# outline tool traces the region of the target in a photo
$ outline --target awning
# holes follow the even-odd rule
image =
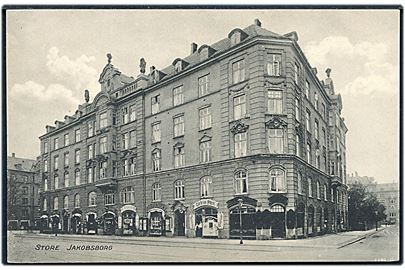
[[[79,213],[76,213],[71,216],[75,217],[79,217],[83,216]]]
[[[43,215],[39,218],[48,218],[48,215]]]

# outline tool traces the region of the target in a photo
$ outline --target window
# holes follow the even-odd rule
[[[68,167],[69,165],[69,153],[65,153],[64,156],[64,167]]]
[[[235,150],[234,148],[235,153],[235,157],[241,157],[246,156],[247,152],[247,134],[248,133],[245,132],[241,133],[235,134],[234,139],[234,144]]]
[[[283,100],[282,91],[276,90],[268,90],[268,112],[274,114],[282,114],[283,112]]]
[[[44,152],[45,153],[49,152],[48,151],[48,142],[44,142],[43,146]]]
[[[76,143],[80,142],[81,138],[80,129],[76,129],[75,132],[75,141]]]
[[[129,146],[131,148],[133,148],[137,146],[136,141],[137,137],[136,139],[136,132],[137,131],[133,130],[131,131],[130,131],[129,135],[130,139]]]
[[[47,200],[45,197],[43,200],[43,210],[46,211],[47,211]]]
[[[156,151],[152,152],[152,170],[156,172],[156,171],[160,171],[161,169],[161,155],[160,150],[154,150]]]
[[[76,170],[75,173],[75,185],[80,185],[80,181],[81,183],[80,178],[80,170]]]
[[[136,119],[136,106],[134,105],[130,105],[129,108],[129,118],[130,122],[135,121]]]
[[[199,95],[200,97],[209,94],[209,74],[203,76],[198,79],[198,83]]]
[[[88,137],[92,137],[94,134],[94,124],[95,122],[93,121],[91,121],[87,123],[88,131]]]
[[[157,95],[151,98],[151,113],[154,114],[158,113],[159,112],[160,96],[161,95]]]
[[[69,186],[70,178],[69,180],[70,176],[69,178],[69,172],[65,172],[64,177],[64,183],[65,187],[69,187]]]
[[[279,154],[284,152],[283,135],[283,129],[268,129],[268,134],[269,152],[272,154]]]
[[[69,144],[69,134],[65,134],[64,137],[64,146],[68,146]]]
[[[245,62],[243,59],[232,64],[233,83],[234,84],[241,82],[245,80]]]
[[[295,118],[299,123],[300,119],[300,102],[298,98],[295,98]]]
[[[281,169],[272,169],[270,172],[270,192],[284,192],[286,191],[285,172]]]
[[[161,199],[161,187],[159,183],[154,183],[152,186],[152,201],[160,201]]]
[[[58,201],[58,197],[54,197],[54,200],[53,209],[56,210],[59,208]]]
[[[235,193],[238,194],[243,194],[248,192],[248,184],[247,175],[246,171],[237,171],[234,176],[235,184]]]
[[[321,197],[320,192],[321,194],[320,189],[320,185],[319,181],[316,182],[317,194],[317,198],[320,199]]]
[[[128,108],[126,107],[124,108],[122,108],[122,120],[123,124],[125,124],[129,122],[129,115]]]
[[[184,134],[184,116],[178,116],[173,119],[174,133],[174,137],[183,136]]]
[[[241,39],[241,33],[239,32],[234,32],[231,37],[231,46],[233,46],[239,43],[240,43]]]
[[[24,187],[26,186],[22,187],[22,194],[26,195],[27,193],[28,195],[28,187]]]
[[[242,118],[245,117],[246,113],[246,97],[245,95],[241,95],[241,96],[236,97],[233,99],[234,107],[234,120],[237,120]]]
[[[128,149],[129,147],[129,133],[125,133],[122,135],[123,139],[123,149]]]
[[[100,168],[100,179],[106,178],[107,176],[107,161],[103,161],[102,163],[101,161]]]
[[[104,195],[104,204],[107,205],[114,205],[115,203],[115,194],[113,193],[108,193]]]
[[[60,139],[56,138],[54,140],[54,148],[56,151],[59,147],[59,140]]]
[[[301,150],[300,143],[300,139],[299,135],[294,136],[296,137],[296,155],[300,157],[301,157]]]
[[[74,207],[76,208],[80,208],[80,196],[79,194],[75,194],[74,199]]]
[[[298,194],[302,194],[303,190],[302,176],[300,172],[298,172],[297,178],[298,190]]]
[[[88,146],[88,159],[93,159],[94,157],[94,146],[95,145],[91,144],[89,145]]]
[[[305,95],[308,100],[310,100],[310,85],[308,81],[305,81]]]
[[[100,129],[107,127],[107,112],[103,112],[105,113],[101,113],[99,117],[100,125]]]
[[[44,172],[48,172],[48,160],[44,160]]]
[[[76,149],[75,152],[75,164],[79,164],[80,162],[80,149]]]
[[[129,174],[129,163],[127,159],[126,159],[124,160],[123,161],[123,176],[128,176]]]
[[[28,198],[22,198],[22,204],[24,205],[28,205]],[[23,210],[25,210],[24,208]]]
[[[185,198],[184,191],[184,185],[182,180],[179,180],[175,182],[174,187],[174,192],[175,198],[176,200],[183,199]]]
[[[299,67],[297,63],[295,63],[294,68],[294,81],[297,85],[298,84],[299,76]]]
[[[180,72],[181,71],[183,66],[182,61],[177,61],[175,65],[175,70],[176,72]]]
[[[310,127],[310,113],[307,109],[306,114],[306,130],[309,132],[311,132]]]
[[[211,140],[207,140],[207,141],[200,142],[200,163],[204,163],[212,161],[211,160]]]
[[[267,65],[267,74],[271,76],[280,76],[281,57],[281,55],[279,54],[269,54],[269,59]]]
[[[213,193],[212,190],[212,178],[207,176],[206,176],[202,178],[200,182],[200,188],[201,196],[202,198],[207,197],[211,197]]]
[[[90,167],[88,168],[87,169],[87,177],[88,183],[92,183],[94,180],[94,167]]]
[[[107,138],[106,136],[101,138],[100,137],[99,144],[99,153],[102,154],[106,153],[107,151]]]
[[[312,179],[310,178],[308,178],[308,193],[309,197],[312,197],[313,196],[312,183]]]
[[[319,124],[317,120],[315,120],[315,139],[319,141]]]
[[[48,189],[48,179],[46,178],[44,178],[44,191],[47,191]]]
[[[185,159],[184,146],[174,147],[174,167],[176,168],[185,166]]]
[[[121,202],[125,204],[135,203],[135,192],[133,187],[129,186],[129,187],[124,188],[121,193]]]
[[[314,96],[315,101],[314,102],[315,108],[318,112],[318,108],[319,98],[317,93],[315,93]]]
[[[311,159],[311,146],[308,142],[307,145],[307,161],[310,165],[311,163],[312,160]]]
[[[327,201],[327,189],[328,191],[327,186],[325,183],[324,188],[324,201]]]
[[[327,118],[326,108],[324,103],[322,103],[322,117],[323,115],[324,119],[328,119]]]
[[[152,143],[160,142],[161,140],[161,134],[160,127],[160,123],[154,123],[156,124],[152,124]]]
[[[54,159],[54,170],[58,170],[58,166],[59,168],[58,164],[58,160],[59,160],[58,156],[55,156]]]
[[[136,162],[135,158],[130,158],[129,161],[129,174],[131,175],[135,175],[135,170]]]
[[[319,170],[320,166],[320,153],[319,149],[316,149],[315,155],[316,155],[315,163],[317,164],[315,164],[316,168],[318,168]]]
[[[89,206],[96,206],[97,200],[97,196],[96,192],[92,191],[94,192],[90,192],[88,196],[89,202]]]
[[[69,198],[67,194],[65,197],[64,195],[63,203],[63,207],[64,209],[68,209],[69,207]]]
[[[200,130],[202,130],[206,129],[211,128],[211,108],[210,106],[199,110],[199,116]]]
[[[183,104],[184,102],[183,86],[179,86],[173,89],[173,106],[175,106]]]
[[[327,143],[326,132],[324,128],[322,128],[322,132],[323,142],[325,146]]]

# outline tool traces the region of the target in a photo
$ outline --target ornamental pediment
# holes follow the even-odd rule
[[[264,83],[265,88],[266,87],[273,87],[278,88],[285,87],[286,85],[285,78],[283,77],[267,77]]]
[[[240,121],[238,121],[230,128],[232,129],[230,129],[233,134],[243,133],[247,131],[249,127],[250,126]]]
[[[239,84],[233,86],[229,88],[229,92],[232,93],[232,92],[236,93],[234,92],[239,92],[243,90],[245,91],[250,88],[249,87],[249,86],[247,82]]]
[[[287,126],[287,122],[281,118],[277,116],[274,117],[273,117],[268,121],[266,123],[266,127],[269,128],[280,128],[285,127]]]

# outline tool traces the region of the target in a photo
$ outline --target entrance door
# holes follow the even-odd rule
[[[185,234],[185,215],[184,211],[178,210],[176,211],[175,212],[175,235],[180,236],[184,236]]]
[[[73,216],[71,219],[71,229],[72,233],[79,234],[81,233],[81,230],[80,217],[76,216]]]
[[[63,219],[63,232],[68,233],[69,229],[69,225],[68,227],[69,223],[68,225],[69,218],[68,216],[64,216]]]
[[[163,220],[162,213],[160,212],[151,212],[150,223],[150,230],[149,235],[160,236],[163,234]]]
[[[115,233],[115,220],[114,222],[115,216],[109,213],[108,213],[104,215],[104,234],[106,234],[111,235]]]
[[[98,225],[97,223],[95,214],[88,214],[87,225],[87,233],[90,234],[95,234],[97,233],[97,229]]]
[[[283,206],[281,205],[275,205],[270,208],[271,215],[271,232],[272,238],[284,238],[285,236],[285,210]]]
[[[255,219],[256,213],[254,207],[249,205],[243,205],[241,210],[241,216],[240,214],[240,210],[238,206],[235,207],[230,210],[230,238],[239,238],[241,226],[240,225],[240,216],[242,219],[242,236],[248,238],[256,238],[256,230]]]

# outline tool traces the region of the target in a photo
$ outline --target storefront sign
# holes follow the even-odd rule
[[[199,201],[198,201],[193,204],[193,208],[194,210],[201,207],[208,207],[206,206],[211,207],[218,208],[218,202],[215,201],[210,199],[203,199]]]
[[[121,213],[123,213],[125,211],[131,211],[136,212],[136,207],[132,205],[124,205],[121,209]]]

